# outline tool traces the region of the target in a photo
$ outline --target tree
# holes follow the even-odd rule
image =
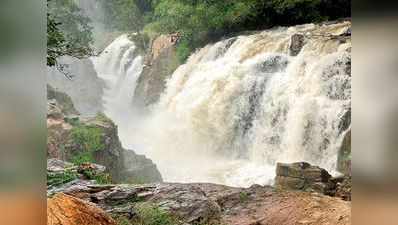
[[[64,66],[58,63],[57,59],[62,56],[69,56],[81,59],[94,55],[94,51],[91,46],[93,42],[92,33],[92,27],[89,25],[90,21],[80,10],[73,0],[47,0],[47,5],[48,9],[47,14],[47,65],[51,67],[56,66],[62,73]]]

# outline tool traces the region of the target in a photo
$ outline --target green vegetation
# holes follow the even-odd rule
[[[129,220],[126,217],[120,216],[115,217],[115,221],[116,220],[118,225],[177,225],[181,224],[176,217],[175,217],[169,213],[164,210],[153,204],[147,203],[138,203],[134,208],[137,214],[133,219]]]
[[[82,163],[89,162],[94,162],[94,152],[102,150],[105,146],[103,140],[102,134],[103,132],[101,128],[90,125],[86,125],[78,124],[72,128],[71,134],[74,142],[78,147],[76,150],[77,154],[72,157],[72,162],[77,165],[81,165]]]
[[[80,145],[81,151],[93,151],[93,152],[102,150],[105,147],[102,136],[103,132],[101,128],[91,125],[83,125],[79,124],[72,129],[71,133],[73,138],[76,143]]]
[[[77,172],[72,170],[65,170],[64,172],[60,173],[47,173],[47,186],[59,186],[63,184],[67,183],[77,178],[78,176]]]
[[[87,170],[83,170],[82,173],[85,177],[85,178],[90,180],[94,180],[99,184],[108,184],[112,183],[110,174],[106,173],[101,173],[99,174],[92,170],[86,169]]]
[[[238,0],[230,1],[208,0],[97,0],[105,11],[104,22],[110,32],[114,31],[135,32],[140,33],[137,37],[142,41],[144,48],[149,39],[161,34],[179,33],[180,38],[177,48],[178,58],[183,62],[194,49],[208,43],[240,31],[264,29],[279,25],[292,25],[313,22],[317,22],[351,16],[351,1],[347,0]],[[83,16],[73,0],[47,0],[49,6],[48,21],[48,50],[47,65],[56,65],[56,58],[63,55],[69,55],[79,58],[85,57],[93,53],[90,47],[92,43],[91,27],[89,25],[89,19]]]
[[[207,0],[159,0],[153,7],[154,11],[151,23],[149,24],[147,30],[154,30],[160,33],[179,33],[181,36],[181,41],[178,47],[178,54],[181,59],[186,58],[193,49],[232,33],[247,30],[263,29],[278,25],[291,25],[310,22],[316,22],[350,16],[350,1],[346,0],[241,0],[229,1]]]
[[[245,202],[249,200],[249,194],[245,192],[240,192],[239,195],[239,199],[241,203]]]
[[[181,37],[180,41],[177,47],[177,54],[183,62],[195,48],[200,47],[209,42],[217,40],[222,37],[237,32],[248,30],[255,30],[268,28],[277,25],[291,25],[328,20],[351,16],[351,2],[348,0],[238,0],[230,1],[208,0],[117,0],[113,1],[97,0],[102,2],[107,15],[107,23],[111,28],[119,30],[139,32],[142,30],[148,37],[152,38],[159,34],[163,34],[178,33]]]

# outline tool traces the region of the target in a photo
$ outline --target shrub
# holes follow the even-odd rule
[[[89,125],[78,125],[73,128],[71,133],[74,141],[75,141],[75,143],[79,145],[81,151],[97,151],[102,150],[105,146],[103,142],[102,135],[103,132],[101,128]]]
[[[175,225],[179,224],[177,219],[173,216],[164,210],[155,205],[147,203],[144,203],[136,205],[135,209],[137,213],[137,218],[133,220],[132,224],[141,225]]]
[[[77,172],[72,170],[65,170],[64,172],[60,173],[47,173],[47,186],[58,186],[69,182],[77,178],[78,176]]]
[[[72,128],[71,135],[76,148],[74,151],[75,152],[71,160],[74,164],[79,165],[86,162],[94,162],[94,152],[104,150],[105,146],[103,138],[103,130],[100,128],[93,125],[84,125],[79,123]]]
[[[82,171],[82,173],[87,179],[92,180],[97,180],[95,181],[99,184],[109,184],[111,183],[111,179],[110,174],[104,173],[97,174],[96,171],[87,169],[87,170]]]

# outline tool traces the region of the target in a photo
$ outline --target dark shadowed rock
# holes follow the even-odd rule
[[[340,148],[338,153],[337,168],[338,171],[344,174],[349,175],[351,174],[351,130],[348,130],[344,135],[344,137]]]
[[[302,34],[294,34],[295,35],[292,35],[290,44],[289,48],[291,57],[292,56],[297,56],[301,50],[305,43],[305,36]]]

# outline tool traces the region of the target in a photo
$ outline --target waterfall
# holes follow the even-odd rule
[[[108,88],[104,94],[105,112],[121,127],[120,132],[123,145],[147,155],[156,163],[166,182],[209,182],[225,184],[233,186],[249,186],[253,184],[271,184],[275,174],[275,163],[280,162],[306,161],[335,172],[338,149],[343,137],[342,119],[350,107],[351,98],[350,51],[350,39],[343,40],[336,37],[349,27],[349,22],[325,25],[310,24],[288,28],[279,28],[258,33],[224,40],[207,46],[197,51],[171,75],[165,90],[157,104],[151,106],[149,112],[142,113],[131,105],[136,80],[142,69],[142,58],[134,55],[134,44],[124,35],[113,42],[98,59],[94,60],[99,76],[106,81]],[[306,38],[298,54],[291,53],[292,38],[296,33]]]
[[[123,137],[129,134],[125,130],[133,115],[132,106],[132,99],[136,82],[143,69],[142,59],[144,58],[136,53],[136,47],[133,42],[129,39],[127,33],[117,38],[97,57],[91,57],[97,73],[98,77],[102,79],[105,83],[103,98],[104,113],[114,121],[119,126],[119,135],[122,140],[127,139]]]

